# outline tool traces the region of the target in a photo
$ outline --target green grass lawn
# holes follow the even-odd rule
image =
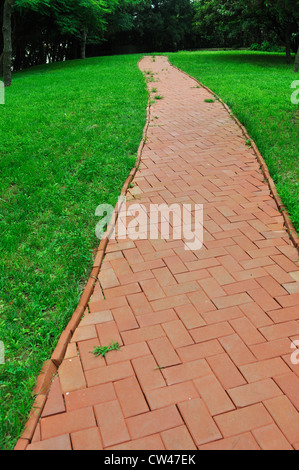
[[[137,65],[139,56],[110,57],[76,61],[36,68],[14,75],[12,88],[6,90],[6,104],[0,107],[0,267],[0,339],[5,345],[6,364],[0,366],[0,449],[9,449],[13,447],[22,430],[32,404],[32,389],[43,362],[50,357],[59,337],[75,309],[92,267],[92,250],[100,244],[95,235],[95,228],[98,220],[95,216],[96,207],[102,203],[115,204],[123,184],[135,162],[145,123],[148,94],[143,76]]]
[[[256,143],[268,166],[282,200],[286,206],[296,228],[299,233],[299,107],[291,103],[291,95],[295,90],[290,88],[293,80],[299,80],[299,75],[293,73],[293,65],[286,65],[285,55],[250,52],[217,52],[203,51],[201,52],[183,52],[167,55],[173,64],[188,73],[208,87],[228,104],[234,114],[246,128],[251,137]]]

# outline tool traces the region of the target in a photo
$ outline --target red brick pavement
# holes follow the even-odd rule
[[[146,206],[151,203],[187,203],[204,205],[204,247],[199,251],[186,251],[181,240],[110,241],[94,295],[80,325],[75,332],[51,389],[39,423],[29,449],[93,449],[246,450],[299,449],[299,366],[291,363],[292,340],[299,339],[299,278],[298,253],[289,240],[281,215],[263,177],[253,151],[246,144],[241,130],[221,104],[204,102],[212,96],[187,76],[170,65],[165,57],[146,58],[141,61],[141,70],[154,72],[155,82],[149,82],[149,89],[155,87],[163,98],[152,106],[151,121],[140,166],[128,199]],[[103,358],[94,358],[93,346],[106,345],[117,340],[122,347]]]

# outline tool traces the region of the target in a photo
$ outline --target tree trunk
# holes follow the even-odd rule
[[[3,25],[2,29],[3,33],[3,41],[4,45],[3,50],[3,74],[4,86],[7,87],[11,85],[11,78],[12,72],[11,74],[12,60],[12,30],[11,26],[12,8],[15,0],[5,0],[3,11]]]
[[[298,73],[299,69],[299,46],[298,48],[295,60],[294,72],[297,73]]]
[[[286,45],[286,55],[287,63],[290,64],[291,64],[292,59],[291,56],[291,37],[289,31],[287,31],[286,34],[286,41],[285,39]]]
[[[4,76],[3,75],[3,51],[0,56],[0,77]]]
[[[87,36],[88,32],[87,29],[83,29],[81,35],[81,59],[85,60],[86,56],[86,50]]]

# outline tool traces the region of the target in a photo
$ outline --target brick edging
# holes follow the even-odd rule
[[[279,195],[274,182],[271,176],[267,165],[264,159],[252,138],[248,134],[246,129],[232,112],[228,105],[215,93],[213,91],[198,80],[169,62],[170,65],[179,71],[183,73],[202,87],[215,97],[217,97],[217,99],[231,116],[242,131],[243,134],[246,139],[251,141],[252,148],[255,154],[262,171],[264,177],[269,187],[271,194],[275,201],[278,208],[282,215],[284,219],[285,226],[289,236],[293,244],[299,253],[299,237],[297,232],[285,206],[282,201]]]
[[[71,339],[83,316],[98,281],[98,277],[104,257],[106,253],[106,249],[109,242],[109,236],[114,228],[119,215],[118,203],[114,209],[110,224],[107,229],[106,233],[102,239],[97,250],[92,270],[78,305],[71,318],[66,328],[62,333],[59,339],[56,347],[50,359],[45,362],[37,379],[36,385],[33,391],[33,395],[35,399],[26,424],[22,433],[13,450],[25,450],[32,440],[43,410],[54,377],[57,373],[58,369],[62,362]],[[150,122],[151,112],[150,100],[148,99],[146,114],[146,123],[143,132],[142,139],[137,152],[136,162],[125,182],[121,191],[120,196],[125,196],[139,168]],[[142,59],[142,58],[137,62],[137,67]]]

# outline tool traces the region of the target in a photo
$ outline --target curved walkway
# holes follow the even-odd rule
[[[185,250],[182,240],[116,240],[109,243],[96,289],[83,320],[75,332],[51,389],[29,449],[167,449],[171,450],[214,449],[299,449],[299,363],[293,341],[299,340],[299,278],[298,253],[291,243],[283,224],[283,219],[271,194],[252,149],[247,146],[242,132],[220,102],[206,102],[214,97],[193,80],[169,64],[166,57],[145,57],[139,65],[148,78],[152,96],[160,95],[151,108],[151,120],[140,166],[128,199],[137,204],[204,204],[204,248],[195,251]],[[92,353],[95,346],[108,344],[118,341],[122,348],[97,359]]]

